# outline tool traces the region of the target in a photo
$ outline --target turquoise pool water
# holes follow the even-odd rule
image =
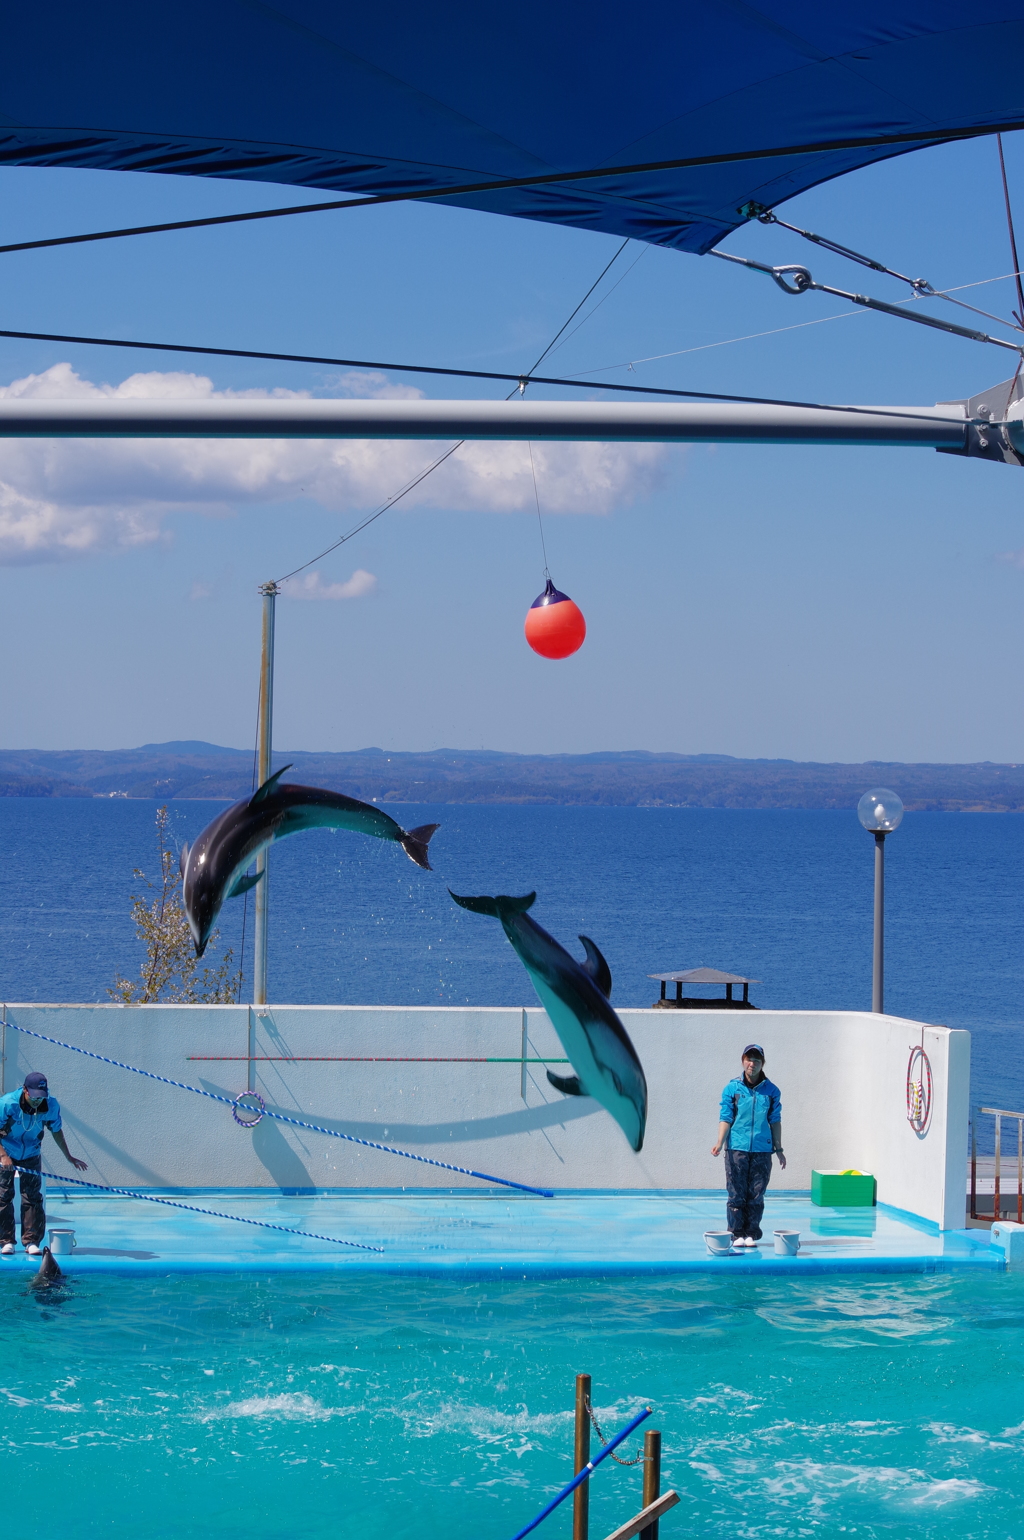
[[[1024,1275],[983,1273],[907,1278],[564,1280],[500,1283],[317,1274],[147,1277],[79,1273],[66,1289],[35,1293],[21,1271],[0,1276],[0,1432],[7,1449],[7,1516],[23,1511],[57,1536],[182,1540],[188,1535],[257,1540],[357,1536],[379,1540],[507,1540],[570,1474],[573,1375],[591,1372],[599,1417],[616,1427],[646,1401],[664,1435],[664,1477],[683,1501],[662,1523],[662,1537],[858,1536],[863,1540],[1018,1540],[1023,1533],[1019,1475],[1024,1448]],[[593,1479],[591,1540],[602,1538],[639,1507],[639,1473],[605,1463]],[[537,1532],[564,1540],[571,1530],[567,1507]]]

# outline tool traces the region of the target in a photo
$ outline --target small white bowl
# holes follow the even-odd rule
[[[733,1245],[733,1232],[704,1232],[704,1239],[710,1254],[717,1256],[726,1256],[731,1253]]]

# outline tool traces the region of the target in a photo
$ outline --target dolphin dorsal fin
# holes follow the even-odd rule
[[[610,999],[612,987],[612,976],[606,960],[596,944],[585,935],[580,935],[579,939],[585,948],[586,958],[583,968],[603,994]]]
[[[286,765],[269,777],[256,791],[249,800],[248,807],[254,807],[274,793],[281,776],[292,766]]]

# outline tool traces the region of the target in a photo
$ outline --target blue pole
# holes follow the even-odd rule
[[[544,1519],[585,1481],[589,1478],[594,1469],[645,1420],[652,1415],[652,1408],[646,1407],[630,1421],[628,1425],[608,1443],[596,1457],[587,1464],[537,1516],[514,1536],[512,1540],[521,1540],[538,1526]]]

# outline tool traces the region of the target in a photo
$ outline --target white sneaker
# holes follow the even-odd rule
[[[41,1255],[41,1251],[38,1245],[31,1243],[25,1247],[27,1255],[34,1257]]]
[[[14,1243],[10,1242],[4,1244],[0,1250],[0,1255],[7,1256],[11,1256],[15,1254],[16,1249]]]

